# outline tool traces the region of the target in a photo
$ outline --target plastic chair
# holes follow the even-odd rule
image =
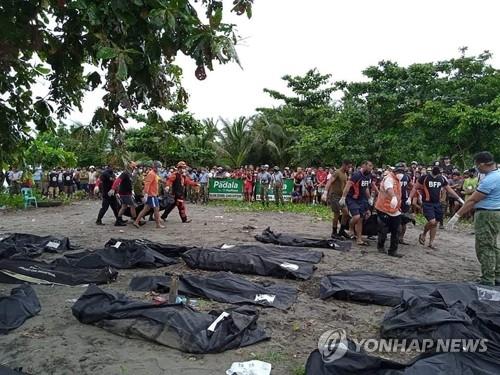
[[[24,207],[25,208],[27,208],[33,201],[35,206],[37,208],[38,208],[37,201],[36,197],[33,194],[33,192],[31,188],[21,188],[21,193],[23,197]]]

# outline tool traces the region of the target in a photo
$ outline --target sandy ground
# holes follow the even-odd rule
[[[319,280],[324,275],[337,272],[360,269],[430,280],[474,280],[480,271],[473,249],[473,236],[466,231],[460,233],[439,231],[437,243],[438,251],[428,250],[416,244],[419,228],[410,228],[406,238],[414,245],[401,247],[402,259],[395,259],[377,253],[375,244],[362,250],[355,246],[348,254],[326,249],[324,258],[310,281],[284,281],[299,287],[298,302],[287,312],[271,309],[262,309],[259,323],[271,331],[272,339],[254,346],[213,355],[192,355],[144,341],[120,337],[93,326],[80,324],[72,315],[70,307],[83,291],[83,287],[58,287],[34,286],[42,304],[42,311],[15,331],[0,337],[0,363],[12,367],[22,366],[24,370],[33,374],[120,374],[149,375],[170,374],[175,375],[224,374],[233,361],[244,361],[256,358],[273,363],[272,375],[298,374],[311,351],[317,347],[317,340],[324,331],[334,328],[345,328],[350,336],[357,338],[377,337],[379,324],[387,308],[332,300],[324,301],[319,299]],[[286,213],[246,213],[228,212],[221,206],[189,206],[188,211],[194,222],[182,225],[177,215],[172,214],[165,230],[156,230],[151,223],[140,229],[113,226],[111,212],[103,219],[107,226],[99,227],[94,224],[99,202],[84,201],[63,207],[0,213],[0,233],[19,232],[68,236],[74,243],[86,248],[101,248],[110,237],[145,238],[160,242],[202,246],[232,243],[254,242],[253,236],[268,226],[280,231],[312,236],[329,236],[331,223],[306,216]],[[153,270],[122,270],[117,282],[105,287],[124,292],[138,298],[146,298],[143,293],[127,292],[128,281],[135,275],[161,275],[167,270],[188,271],[185,265],[174,266]],[[224,305],[202,301],[198,308],[206,310]],[[0,283],[0,294],[7,294],[13,286]],[[254,231],[243,230],[246,225],[256,226]]]

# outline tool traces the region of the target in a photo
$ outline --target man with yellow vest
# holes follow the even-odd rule
[[[386,253],[384,245],[389,232],[391,235],[390,246],[387,255],[395,257],[403,256],[397,253],[399,241],[399,236],[401,221],[401,184],[394,172],[398,173],[400,171],[388,169],[380,184],[379,194],[375,206],[378,213],[378,239],[377,248],[379,252]]]

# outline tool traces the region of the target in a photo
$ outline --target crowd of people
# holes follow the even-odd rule
[[[95,224],[104,225],[102,220],[110,206],[115,217],[115,226],[125,226],[127,221],[122,216],[130,216],[132,224],[138,228],[145,224],[145,216],[155,222],[157,228],[164,228],[163,223],[174,208],[177,208],[182,222],[189,223],[185,201],[208,203],[210,179],[230,178],[243,180],[243,201],[250,202],[260,199],[263,205],[269,205],[269,192],[273,193],[276,205],[285,205],[283,194],[285,180],[289,179],[293,185],[290,202],[297,203],[330,205],[333,215],[331,237],[339,239],[353,239],[360,246],[368,246],[363,235],[363,224],[371,215],[376,215],[377,225],[377,247],[380,252],[396,257],[402,256],[398,253],[398,245],[405,245],[406,217],[421,213],[427,221],[418,238],[420,244],[436,250],[435,241],[438,228],[443,228],[445,215],[451,216],[449,223],[451,227],[461,218],[471,218],[474,209],[481,211],[475,215],[477,253],[483,269],[483,282],[489,285],[500,282],[500,251],[496,243],[496,236],[500,230],[500,175],[490,152],[476,154],[474,168],[461,171],[452,165],[449,156],[426,166],[414,161],[408,164],[401,160],[393,166],[375,167],[371,161],[365,161],[357,166],[345,159],[339,167],[280,168],[276,166],[263,165],[256,167],[250,165],[232,170],[220,167],[191,168],[182,160],[174,167],[164,168],[160,162],[139,165],[131,161],[124,170],[118,171],[109,166],[102,168],[89,167],[72,169],[56,168],[46,172],[37,167],[32,173],[32,182],[15,166],[0,175],[0,187],[6,182],[12,193],[17,193],[24,184],[31,183],[50,198],[63,194],[70,195],[77,191],[84,191],[90,198],[101,197],[102,203]],[[385,243],[390,233],[390,245],[386,252]]]

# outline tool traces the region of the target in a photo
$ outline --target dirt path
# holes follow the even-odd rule
[[[437,243],[438,251],[427,250],[417,245],[402,247],[403,259],[394,259],[377,253],[374,243],[364,254],[356,246],[348,253],[325,250],[325,256],[310,282],[284,281],[299,287],[298,302],[287,312],[270,309],[262,309],[259,322],[272,332],[272,340],[260,344],[219,354],[195,356],[147,342],[119,337],[96,327],[80,324],[71,314],[71,304],[83,291],[83,287],[58,287],[34,286],[43,306],[41,313],[13,332],[0,337],[0,363],[13,367],[22,366],[25,371],[35,374],[118,374],[151,375],[161,374],[184,375],[224,374],[233,361],[243,361],[256,358],[273,363],[272,375],[298,374],[308,355],[316,346],[320,334],[331,328],[344,328],[355,338],[376,337],[380,322],[387,308],[332,300],[324,301],[319,299],[319,279],[326,274],[357,269],[376,271],[431,280],[474,280],[480,272],[473,248],[473,235],[463,233],[439,231]],[[106,227],[97,227],[94,223],[99,203],[84,201],[66,207],[0,213],[0,233],[19,232],[68,236],[75,243],[88,248],[100,248],[110,237],[147,238],[154,241],[202,246],[232,243],[254,242],[253,236],[268,226],[280,231],[311,236],[329,236],[331,223],[302,215],[283,213],[247,213],[225,212],[223,207],[188,206],[188,210],[193,219],[191,224],[181,224],[178,216],[172,215],[165,230],[156,230],[151,223],[139,230],[130,226],[122,228],[112,226],[110,211],[105,218]],[[167,268],[152,270],[132,270],[120,272],[118,281],[108,287],[139,298],[144,294],[127,292],[128,281],[135,275],[162,275]],[[417,244],[418,229],[410,228],[407,235],[409,242]],[[13,285],[0,284],[0,294],[8,293]],[[199,308],[210,309],[221,304],[203,303]],[[257,230],[247,231],[242,228],[246,225],[256,226]],[[167,269],[188,270],[186,266],[176,266]]]

